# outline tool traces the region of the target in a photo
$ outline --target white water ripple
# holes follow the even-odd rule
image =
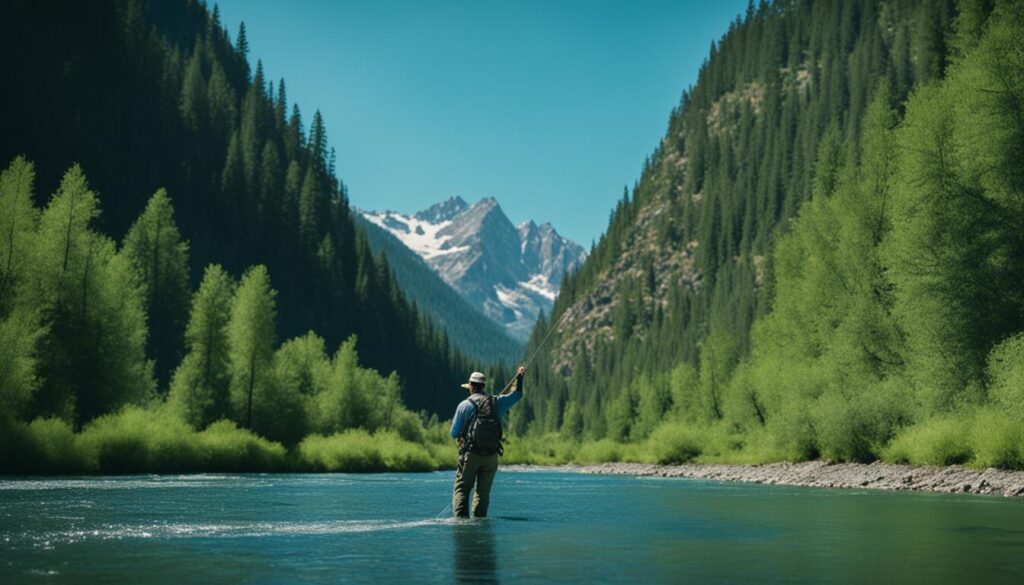
[[[137,525],[105,525],[99,528],[66,530],[41,533],[28,533],[7,536],[4,540],[8,542],[30,542],[37,547],[50,548],[57,544],[71,544],[90,540],[99,541],[137,539],[210,538],[241,538],[275,536],[331,535],[388,531],[451,525],[456,521],[451,517],[408,521],[368,520],[350,520],[306,522],[211,523],[207,524],[172,523]]]

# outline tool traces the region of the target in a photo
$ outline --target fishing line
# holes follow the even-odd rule
[[[545,345],[553,333],[558,328],[569,313],[567,309],[555,324],[550,329],[537,347],[526,361],[523,367],[524,369],[528,369],[534,359]],[[500,394],[503,394],[511,388],[516,379],[516,376],[514,376],[506,385]]]
[[[435,518],[435,519],[439,519],[446,515],[447,515],[451,508],[452,504],[450,502]]]

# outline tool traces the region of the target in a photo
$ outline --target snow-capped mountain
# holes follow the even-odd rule
[[[459,197],[454,197],[410,216],[391,211],[360,211],[368,221],[388,231],[415,252],[453,288],[491,319],[502,325],[517,339],[525,340],[541,311],[550,313],[563,274],[578,267],[586,256],[586,251],[576,243],[559,235],[548,222],[538,226],[532,220],[517,226],[513,225],[493,198],[485,198],[471,205]]]

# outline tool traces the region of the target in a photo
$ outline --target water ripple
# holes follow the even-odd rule
[[[92,540],[98,541],[132,539],[213,538],[241,538],[246,537],[328,535],[389,531],[451,525],[457,521],[450,518],[404,521],[370,520],[351,520],[307,522],[210,523],[206,524],[173,523],[136,525],[118,525],[112,524],[92,529],[78,529],[35,533],[31,532],[5,536],[3,540],[8,543],[13,542],[29,543],[34,547],[48,549],[57,544],[70,544]]]

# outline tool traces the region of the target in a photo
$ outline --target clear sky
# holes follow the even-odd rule
[[[522,0],[511,1],[327,0],[219,0],[221,15],[234,40],[240,21],[246,24],[252,63],[261,58],[268,79],[285,78],[289,101],[299,103],[307,127],[316,108],[324,115],[330,144],[337,150],[337,169],[355,206],[370,210],[392,209],[409,214],[455,194],[471,202],[487,196],[496,197],[512,221],[550,221],[559,232],[588,247],[606,229],[609,214],[625,185],[634,185],[645,159],[664,134],[670,111],[693,82],[713,40],[718,39],[747,4],[747,0],[684,1]]]

